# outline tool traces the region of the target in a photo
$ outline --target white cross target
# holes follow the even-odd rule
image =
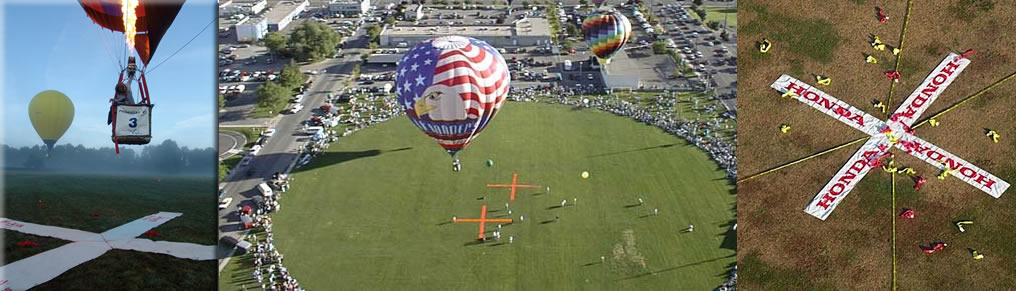
[[[0,228],[29,234],[52,237],[73,242],[0,267],[0,290],[26,290],[55,278],[70,269],[98,257],[112,249],[130,250],[164,254],[186,259],[199,260],[215,260],[215,245],[208,246],[189,243],[169,242],[135,238],[145,232],[181,215],[180,213],[160,212],[136,220],[101,233],[95,233],[72,229],[28,223],[4,218],[0,218]]]
[[[824,221],[843,199],[871,169],[877,166],[875,161],[885,156],[890,148],[894,146],[943,170],[954,172],[956,177],[996,198],[1000,197],[1010,184],[966,161],[913,135],[910,127],[971,61],[951,52],[890,117],[888,121],[882,121],[805,83],[787,75],[783,75],[770,86],[784,94],[791,90],[790,96],[823,112],[871,136],[814,198],[805,209],[806,212]]]

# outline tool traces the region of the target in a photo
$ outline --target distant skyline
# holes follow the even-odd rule
[[[120,71],[117,63],[123,60],[123,34],[105,29],[93,23],[78,3],[56,4],[47,1],[45,5],[29,2],[3,3],[3,93],[2,110],[3,130],[1,143],[15,147],[43,145],[28,117],[28,104],[34,95],[45,90],[57,90],[67,95],[74,103],[75,115],[73,123],[56,145],[83,145],[87,147],[111,147],[111,128],[106,121],[114,86]],[[147,76],[148,86],[154,106],[152,121],[152,144],[159,144],[168,139],[176,141],[179,145],[194,148],[215,147],[217,103],[216,86],[216,28],[214,23],[216,4],[211,1],[187,1],[166,33],[152,58]],[[142,146],[127,146],[139,151]]]

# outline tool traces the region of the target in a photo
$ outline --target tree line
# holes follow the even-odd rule
[[[44,146],[37,146],[16,148],[3,144],[4,167],[8,169],[36,171],[55,171],[101,173],[144,174],[189,175],[201,175],[211,177],[215,174],[217,165],[216,150],[212,148],[196,148],[180,147],[174,140],[165,140],[161,144],[145,146],[139,150],[121,147],[119,155],[112,147],[90,148],[80,145],[63,144],[55,146],[49,154]]]

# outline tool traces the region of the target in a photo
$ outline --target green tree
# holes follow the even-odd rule
[[[704,21],[706,18],[707,12],[703,9],[702,9],[698,8],[700,9],[695,9],[694,11],[699,17],[701,19]]]
[[[582,32],[578,25],[577,25],[573,23],[569,23],[567,29],[567,31],[568,35],[573,36],[581,36]]]
[[[390,26],[395,24],[396,22],[396,20],[394,16],[390,16],[385,19],[385,23]]]
[[[259,107],[270,108],[274,108],[281,107],[286,101],[291,94],[291,90],[275,82],[269,81],[259,88],[256,93],[258,105]]]
[[[307,21],[293,30],[289,37],[289,50],[292,56],[301,61],[312,61],[321,60],[333,56],[336,52],[336,48],[340,42],[340,37],[336,31],[328,26],[320,23]]]
[[[300,72],[298,67],[295,62],[291,61],[285,66],[280,73],[279,78],[279,85],[288,90],[291,90],[300,86],[306,80],[306,76]]]
[[[664,54],[668,53],[668,49],[663,41],[654,41],[652,45],[653,50],[654,54]]]
[[[370,53],[372,53],[376,50],[377,50],[379,46],[378,43],[374,42],[370,42],[368,45],[368,50],[369,48]]]
[[[562,44],[562,48],[566,51],[573,49],[574,45],[573,41],[569,39],[565,39],[563,43]]]
[[[715,21],[709,21],[707,24],[709,28],[713,30],[717,30],[719,29],[721,25],[719,22]]]
[[[285,55],[287,47],[287,40],[286,36],[277,32],[270,32],[265,36],[264,40],[264,44],[267,49],[273,54],[280,55]]]
[[[720,38],[724,40],[722,41],[729,41],[729,36],[727,30],[723,30],[720,35]]]
[[[521,2],[522,6],[525,7],[529,7],[530,3],[528,0]],[[586,0],[582,0],[584,1]]]
[[[579,4],[583,6],[586,6],[588,3],[588,1],[586,0],[579,0]]]
[[[369,37],[369,41],[372,42],[378,41],[380,34],[382,30],[378,25],[372,25],[367,28],[367,30]]]
[[[223,94],[219,94],[219,106],[220,108],[225,107],[226,101],[226,99],[224,95]]]
[[[697,7],[703,5],[703,0],[694,0],[693,3],[693,5]]]

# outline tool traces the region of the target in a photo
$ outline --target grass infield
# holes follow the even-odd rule
[[[285,256],[285,265],[300,283],[311,290],[335,288],[385,290],[475,290],[484,288],[526,290],[672,290],[676,285],[689,290],[709,290],[724,282],[735,258],[736,239],[731,227],[734,222],[734,189],[714,162],[704,153],[660,129],[594,109],[575,109],[569,106],[509,102],[493,123],[460,155],[463,171],[451,172],[451,159],[403,116],[345,137],[308,165],[294,171],[292,189],[283,195],[283,211],[273,214],[277,246]],[[452,218],[479,218],[482,205],[488,206],[488,218],[513,218],[516,222],[502,227],[502,238],[499,242],[477,243],[477,223],[452,223]],[[253,286],[250,269],[239,256],[221,274],[220,288],[228,291]],[[508,188],[486,188],[486,184],[511,184],[512,173],[519,173],[518,184],[535,184],[552,188],[521,188],[510,205],[511,215],[504,209],[510,193]],[[697,227],[693,233],[682,232],[691,222]],[[497,224],[487,224],[487,232],[497,230]],[[590,173],[589,180],[579,177],[584,170]],[[493,167],[484,166],[488,159],[495,161]]]

